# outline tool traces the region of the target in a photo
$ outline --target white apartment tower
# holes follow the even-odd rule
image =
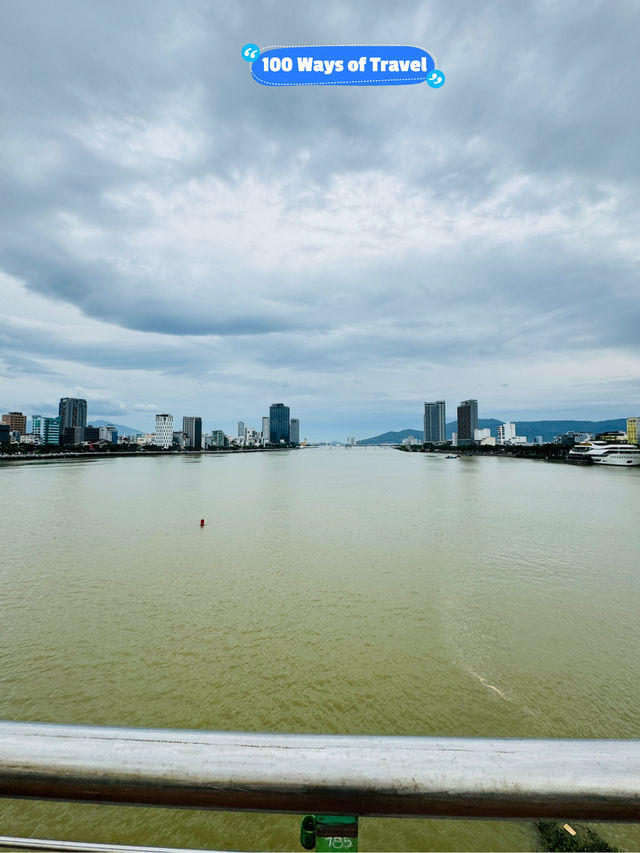
[[[155,445],[167,449],[173,446],[173,415],[169,414],[156,414]]]
[[[516,438],[516,425],[512,422],[507,422],[497,427],[498,437],[498,444],[505,444]]]

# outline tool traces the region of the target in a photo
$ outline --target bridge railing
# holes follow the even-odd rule
[[[0,721],[0,797],[11,797],[210,809],[368,816],[488,818],[550,818],[628,821],[640,821],[640,741],[606,740],[447,738],[437,737],[298,735],[74,726]]]

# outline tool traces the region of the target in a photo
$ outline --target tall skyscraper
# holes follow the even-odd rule
[[[155,445],[167,449],[172,447],[173,443],[173,414],[156,414]]]
[[[87,424],[87,401],[83,399],[71,398],[61,398],[59,404],[60,430],[62,434],[66,428],[73,427],[85,428]]]
[[[270,413],[269,417],[270,423],[270,432],[269,439],[272,444],[279,444],[281,441],[288,444],[290,441],[290,409],[282,403],[275,403],[270,406]]]
[[[262,416],[262,438],[269,442],[270,432],[270,420],[268,416]]]
[[[478,425],[478,405],[477,400],[466,400],[461,402],[457,409],[458,443],[474,441],[474,432]]]
[[[183,432],[186,436],[186,447],[189,449],[202,449],[202,419],[199,417],[191,416],[183,417]]]
[[[290,443],[295,444],[299,444],[299,419],[292,418],[290,421]]]
[[[244,439],[246,435],[246,428],[244,422],[240,421],[238,421],[237,426],[237,436],[238,438],[242,438]]]
[[[424,402],[424,442],[444,442],[446,439],[446,413],[445,401],[437,401],[433,402]]]

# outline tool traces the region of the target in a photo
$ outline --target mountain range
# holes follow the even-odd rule
[[[567,420],[515,421],[517,435],[525,436],[527,441],[534,442],[537,436],[541,436],[544,442],[552,442],[555,436],[570,431],[579,431],[595,434],[612,430],[621,430],[626,431],[626,422],[624,418],[599,421]],[[423,429],[405,429],[398,431],[391,431],[357,442],[362,445],[371,445],[392,443],[396,444],[411,436],[423,441]],[[497,427],[504,422],[494,419],[478,419],[478,429],[490,428],[492,436],[497,437]],[[457,429],[456,420],[446,424],[446,439],[451,439],[452,435]]]

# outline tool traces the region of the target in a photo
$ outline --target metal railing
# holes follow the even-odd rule
[[[233,853],[233,851],[220,851],[196,849],[137,846],[66,841],[46,839],[24,838],[0,836],[0,850],[19,851],[38,851],[38,853],[76,853]]]
[[[0,797],[10,797],[209,809],[370,816],[498,818],[549,818],[640,821],[640,741],[602,740],[550,740],[265,734],[74,726],[0,721]]]

